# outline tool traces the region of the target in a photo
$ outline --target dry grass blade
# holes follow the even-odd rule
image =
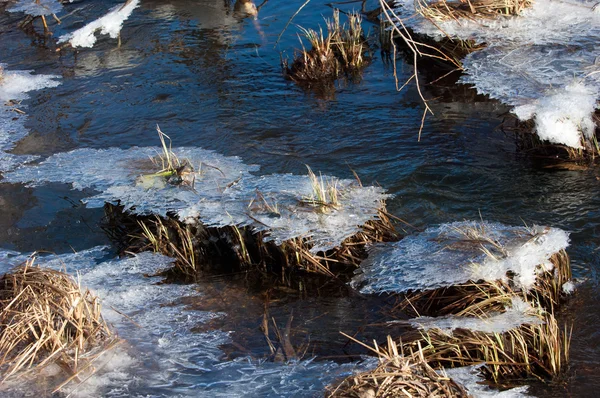
[[[522,10],[531,6],[533,1],[529,0],[450,0],[439,0],[437,1],[415,0],[415,7],[416,11],[431,21],[441,21],[450,19],[471,18],[493,18],[501,16],[519,15]]]
[[[4,380],[23,371],[42,367],[51,363],[59,363],[62,369],[68,370],[67,380],[90,366],[90,362],[105,350],[116,343],[118,339],[111,332],[101,314],[98,298],[94,296],[87,290],[83,290],[71,276],[59,271],[33,266],[36,259],[32,258],[0,278],[0,351],[3,355],[0,359],[0,369]]]
[[[379,397],[465,397],[469,396],[463,387],[448,377],[438,373],[425,361],[422,351],[418,351],[414,355],[406,356],[399,355],[397,345],[388,337],[388,348],[384,350],[377,346],[368,348],[378,353],[381,361],[380,365],[372,370],[348,377],[335,387],[329,387],[329,397],[346,397],[350,398]]]

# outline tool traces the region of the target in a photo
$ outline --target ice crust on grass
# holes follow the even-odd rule
[[[188,396],[208,396],[225,397],[238,396],[261,397],[311,397],[322,394],[326,386],[336,380],[349,376],[352,372],[365,370],[376,366],[376,358],[345,364],[309,359],[280,363],[267,362],[244,356],[230,361],[223,361],[220,345],[230,342],[229,331],[215,330],[198,333],[191,330],[213,319],[227,314],[193,310],[181,303],[183,297],[204,296],[201,285],[160,284],[161,277],[147,277],[168,266],[173,260],[162,255],[145,252],[131,258],[104,260],[109,254],[107,247],[97,247],[79,253],[47,256],[39,259],[38,263],[46,267],[65,270],[72,275],[77,274],[82,286],[88,287],[100,297],[103,315],[116,329],[124,343],[106,354],[98,363],[99,371],[81,384],[65,389],[65,393],[81,397],[114,396],[151,396],[155,397]],[[35,390],[35,381],[19,379],[0,390],[2,396],[17,397]],[[0,251],[0,271],[4,272],[28,258],[11,251]]]
[[[61,2],[57,0],[39,0],[39,3],[34,0],[20,0],[11,7],[6,11],[13,12],[21,12],[35,17],[40,16],[44,16],[58,13],[62,11],[63,7]]]
[[[543,320],[536,316],[536,310],[528,303],[518,297],[512,299],[512,305],[507,308],[505,312],[499,313],[486,314],[479,317],[472,317],[451,315],[436,317],[428,317],[424,316],[411,319],[408,322],[414,327],[423,330],[438,329],[451,334],[454,329],[465,329],[487,333],[502,333],[519,327],[525,324],[532,325],[538,325],[543,323]]]
[[[68,42],[74,47],[93,47],[97,39],[95,35],[98,30],[102,34],[109,35],[112,39],[117,38],[122,28],[124,21],[127,20],[133,11],[139,4],[139,0],[132,0],[125,3],[115,6],[105,15],[87,24],[83,27],[71,33],[63,35],[59,38],[58,43]]]
[[[437,26],[415,12],[414,0],[396,0],[396,11],[406,26],[417,32],[440,39],[445,36],[487,44],[486,48],[467,55],[463,61],[466,74],[461,77],[461,82],[473,84],[479,93],[488,95],[514,107],[513,111],[520,120],[535,120],[535,130],[541,139],[575,148],[581,148],[582,138],[589,138],[593,132],[593,114],[600,99],[600,63],[597,58],[600,53],[600,13],[594,2],[580,0],[566,1],[556,0],[534,1],[532,6],[522,11],[521,15],[513,17],[499,17],[495,19],[468,19],[436,21]]]
[[[188,223],[200,222],[208,227],[223,227],[228,226],[249,227],[256,231],[266,231],[266,241],[272,240],[279,244],[292,238],[308,238],[313,245],[312,252],[325,251],[337,246],[345,239],[357,233],[367,221],[376,219],[381,200],[388,197],[380,187],[362,187],[355,181],[326,176],[320,177],[337,185],[339,193],[340,208],[321,211],[302,201],[312,195],[312,185],[308,175],[301,176],[288,174],[257,176],[253,174],[259,167],[246,165],[237,157],[227,157],[199,148],[174,148],[173,152],[181,159],[188,159],[196,172],[186,178],[190,186],[175,186],[162,182],[140,182],[139,175],[158,171],[148,158],[160,154],[160,148],[133,148],[125,150],[112,148],[104,150],[82,149],[54,155],[36,166],[25,166],[5,175],[7,182],[24,182],[31,186],[52,182],[70,183],[77,189],[91,188],[100,192],[86,200],[89,207],[102,207],[105,202],[120,203],[129,211],[135,214],[154,214],[165,216],[169,213]],[[268,209],[277,207],[275,212]]]
[[[29,71],[9,71],[4,69],[4,65],[0,63],[0,172],[11,170],[18,165],[34,159],[36,157],[23,155],[13,155],[6,152],[12,150],[17,142],[28,134],[25,124],[28,115],[18,113],[16,109],[23,111],[27,109],[26,105],[19,103],[29,98],[28,92],[42,89],[55,87],[60,84],[59,76],[53,75],[34,75]]]
[[[495,390],[485,383],[485,379],[478,370],[483,365],[474,365],[470,366],[444,369],[443,372],[466,389],[470,396],[477,398],[516,398],[529,397],[528,390],[528,386],[521,386],[502,391]]]
[[[569,243],[569,236],[567,232],[556,228],[538,227],[531,228],[508,226],[498,223],[465,221],[451,223],[429,228],[419,234],[407,236],[398,242],[375,245],[368,257],[361,265],[359,272],[352,280],[352,285],[360,289],[361,293],[405,292],[413,290],[427,290],[480,280],[488,281],[507,280],[507,272],[512,271],[515,275],[513,281],[518,288],[529,289],[535,282],[539,265],[549,271],[553,265],[548,261],[553,254],[567,247]],[[486,236],[504,248],[506,255],[492,258],[481,251],[482,243],[489,249],[490,244],[466,238],[462,231],[474,228],[484,229]]]

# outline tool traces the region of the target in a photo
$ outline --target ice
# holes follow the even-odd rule
[[[445,370],[443,372],[466,389],[470,396],[477,398],[516,398],[529,397],[528,390],[528,386],[522,386],[502,391],[498,391],[485,384],[485,379],[478,370],[483,365],[472,365],[474,366],[460,367]]]
[[[549,261],[551,255],[567,247],[569,242],[568,233],[557,228],[539,227],[530,228],[508,226],[497,223],[467,221],[451,223],[429,228],[422,233],[408,236],[398,242],[376,245],[371,251],[368,258],[362,263],[358,274],[353,278],[352,285],[358,288],[364,293],[401,292],[432,289],[464,283],[470,280],[483,280],[488,281],[507,280],[507,271],[515,273],[513,282],[517,288],[529,289],[535,281],[539,264],[545,269],[552,267]],[[484,230],[484,235],[501,247],[504,253],[497,253],[495,245],[466,237],[463,231],[475,230]],[[491,251],[497,256],[493,258],[483,252],[482,246]]]
[[[238,157],[227,157],[199,148],[172,148],[180,159],[188,159],[195,171],[186,177],[187,186],[170,185],[164,178],[156,178],[148,175],[159,170],[149,159],[161,152],[159,148],[134,148],[127,149],[81,149],[54,155],[36,166],[24,166],[4,176],[7,182],[24,182],[31,186],[52,182],[70,183],[77,189],[92,188],[100,193],[86,199],[88,207],[102,207],[105,202],[122,204],[127,210],[135,214],[157,214],[163,216],[171,214],[188,223],[200,222],[209,227],[239,226],[251,228],[255,231],[267,231],[265,240],[272,240],[279,244],[292,238],[305,238],[311,240],[313,252],[329,250],[337,246],[345,239],[357,233],[367,221],[376,219],[381,201],[388,197],[380,187],[362,187],[355,181],[326,176],[318,177],[337,186],[339,193],[339,208],[316,209],[305,201],[312,195],[313,189],[308,175],[279,174],[262,176],[251,174],[259,168],[243,164]]]
[[[397,11],[405,24],[417,32],[439,38],[447,36],[486,44],[486,48],[468,55],[462,62],[466,73],[460,82],[473,84],[479,93],[486,94],[514,107],[513,112],[522,120],[534,119],[537,133],[542,139],[580,149],[582,140],[590,137],[593,130],[592,115],[600,98],[600,64],[597,57],[600,52],[600,14],[592,1],[562,1],[558,0],[534,1],[532,7],[522,11],[521,15],[516,17],[499,17],[495,19],[468,19],[436,21],[436,26],[415,12],[413,0],[399,0]]]
[[[376,366],[376,358],[345,364],[310,359],[291,361],[287,363],[275,363],[244,357],[229,361],[221,360],[222,353],[219,346],[230,341],[229,331],[215,330],[199,333],[191,330],[199,325],[227,314],[193,310],[182,304],[180,299],[190,296],[204,296],[201,285],[161,284],[161,277],[146,277],[170,265],[173,260],[160,254],[142,253],[132,258],[105,260],[109,254],[106,247],[97,247],[80,253],[45,256],[37,262],[48,267],[65,270],[72,275],[77,275],[82,285],[91,288],[101,299],[103,315],[113,325],[124,342],[104,355],[97,365],[99,371],[80,385],[71,385],[64,389],[65,393],[80,397],[113,396],[150,396],[154,397],[179,396],[204,396],[229,397],[233,396],[266,397],[310,397],[323,394],[325,386],[350,374]],[[40,376],[33,380],[19,379],[9,385],[4,384],[0,393],[4,396],[22,396],[24,392],[33,393]],[[0,251],[0,265],[4,271],[28,258],[11,251]]]
[[[74,47],[93,47],[97,39],[95,35],[96,31],[100,31],[102,34],[106,34],[113,38],[117,38],[122,28],[124,21],[128,19],[132,12],[139,4],[139,0],[132,0],[114,7],[106,14],[100,18],[93,21],[81,28],[71,33],[63,35],[59,38],[58,43],[68,42]]]
[[[479,317],[472,317],[451,315],[436,317],[417,317],[408,321],[414,327],[422,330],[439,329],[450,334],[456,329],[465,329],[489,333],[502,333],[519,327],[525,324],[532,325],[538,325],[543,323],[542,319],[536,315],[536,310],[530,306],[530,304],[517,297],[512,299],[512,305],[501,313],[486,314]]]
[[[35,16],[43,16],[47,15],[56,14],[62,11],[63,7],[61,2],[57,0],[20,0],[6,11],[13,12],[22,12],[28,15]]]
[[[34,75],[29,71],[15,71],[3,70],[0,76],[0,101],[19,100],[23,100],[28,98],[27,92],[47,88],[59,86],[60,82],[55,79],[60,79],[60,76],[52,75]],[[0,63],[0,67],[4,67],[4,65]]]
[[[55,87],[59,85],[59,76],[51,75],[34,75],[29,71],[8,71],[3,68],[6,65],[0,64],[0,172],[8,171],[23,163],[33,160],[36,157],[30,156],[20,156],[7,153],[7,151],[11,150],[17,142],[28,134],[25,124],[28,115],[21,113],[27,111],[27,106],[20,102],[29,98],[27,93],[31,91]]]

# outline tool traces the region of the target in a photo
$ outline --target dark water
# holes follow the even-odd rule
[[[102,148],[156,145],[155,124],[172,137],[175,145],[198,146],[241,157],[245,162],[259,164],[264,173],[305,173],[305,164],[325,173],[351,178],[354,169],[365,183],[378,183],[396,196],[388,202],[389,211],[419,227],[450,221],[479,218],[511,224],[540,223],[571,230],[574,275],[584,281],[565,312],[574,325],[569,378],[565,386],[535,387],[539,396],[593,396],[600,384],[596,370],[600,364],[600,318],[598,284],[600,224],[599,171],[541,170],[517,150],[513,138],[498,129],[507,108],[477,96],[469,88],[437,85],[423,87],[435,115],[427,118],[420,143],[417,139],[423,106],[413,85],[398,93],[394,87],[392,66],[377,52],[359,82],[339,82],[333,95],[306,92],[281,77],[280,56],[291,57],[299,44],[294,23],[274,48],[279,33],[301,2],[270,1],[263,6],[257,20],[233,18],[221,1],[144,1],[125,24],[120,49],[114,40],[102,38],[93,49],[55,51],[55,40],[15,28],[21,15],[0,13],[0,60],[10,69],[28,69],[63,76],[59,87],[32,93],[28,105],[30,135],[19,142],[13,153],[45,155],[80,147]],[[63,253],[109,242],[97,225],[103,212],[84,208],[78,201],[86,195],[59,184],[34,189],[0,182],[0,247],[26,252],[41,249]],[[356,310],[354,302],[342,294],[307,301],[302,297],[289,298],[274,307],[283,324],[291,309],[319,308],[314,317],[335,308],[339,318],[319,329],[319,322],[305,328],[319,340],[331,340],[338,329],[357,329],[362,318],[377,321],[376,308]],[[60,26],[50,23],[55,37],[80,27],[84,21],[95,18],[117,3],[102,0],[76,2],[65,7],[69,14]],[[295,24],[314,28],[330,10],[323,1],[313,0],[295,19]],[[412,74],[412,66],[398,62],[399,80],[407,79]],[[253,313],[261,313],[265,297],[257,297]],[[246,289],[225,284],[235,294],[249,294]],[[236,302],[217,310],[229,313],[237,307]],[[253,337],[239,339],[254,348]],[[424,82],[430,75],[421,71]]]

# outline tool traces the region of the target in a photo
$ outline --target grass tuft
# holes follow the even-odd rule
[[[4,380],[54,363],[67,372],[66,380],[57,390],[83,372],[94,372],[93,361],[118,342],[101,315],[99,300],[70,276],[62,272],[33,265],[36,259],[32,257],[23,264],[14,268],[0,278],[0,347],[0,370]]]

